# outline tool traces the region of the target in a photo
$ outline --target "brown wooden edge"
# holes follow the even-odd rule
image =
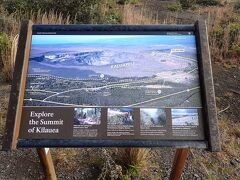
[[[186,161],[188,156],[189,149],[187,148],[180,148],[182,149],[177,149],[175,155],[174,160],[172,166],[171,175],[170,173],[170,178],[168,179],[173,180],[179,180],[181,177],[185,164]]]
[[[54,166],[52,158],[50,151],[50,149],[48,148],[37,148],[37,152],[40,159],[40,161],[44,171],[45,177],[46,180],[55,180],[57,179]]]
[[[205,126],[205,132],[207,137],[208,143],[208,150],[213,151],[221,151],[220,140],[219,136],[218,123],[216,109],[215,94],[214,87],[212,70],[211,61],[210,51],[208,38],[208,34],[207,25],[205,20],[199,19],[195,24],[196,31],[198,39],[197,45],[198,49],[199,63],[200,76],[201,84],[202,95],[204,98],[203,104],[204,118],[206,121],[204,122]]]
[[[21,116],[22,111],[22,107],[24,96],[25,85],[26,79],[26,74],[28,66],[29,53],[31,43],[32,27],[32,22],[30,21],[22,21],[21,26],[18,44],[18,48],[16,56],[15,68],[14,69],[13,78],[9,103],[7,117],[3,142],[2,150],[8,151],[9,150],[16,149],[17,145],[17,141],[19,133]]]

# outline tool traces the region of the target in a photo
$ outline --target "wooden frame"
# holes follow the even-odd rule
[[[112,146],[125,147],[129,146],[136,147],[143,147],[166,146],[186,148],[190,147],[199,148],[206,148],[211,151],[219,151],[220,149],[218,130],[216,111],[213,82],[211,67],[211,62],[208,43],[206,25],[204,21],[199,21],[192,25],[151,25],[147,26],[141,25],[68,25],[44,25],[32,26],[32,22],[23,22],[21,28],[16,64],[9,106],[5,137],[3,147],[4,150],[10,150],[19,147],[87,147]],[[101,32],[101,34],[108,34],[109,31],[114,32],[117,34],[123,34],[127,32],[130,34],[136,34],[139,32],[144,32],[153,34],[158,31],[186,31],[190,30],[196,32],[198,54],[202,97],[204,109],[204,119],[206,120],[205,127],[206,139],[202,141],[164,140],[159,140],[151,141],[153,140],[139,141],[137,140],[123,141],[105,140],[57,140],[53,139],[47,140],[34,140],[18,139],[21,114],[22,99],[25,85],[23,81],[26,77],[27,63],[29,56],[29,49],[31,42],[31,32],[36,28],[41,29],[42,32],[55,31],[71,31],[72,34],[76,33],[80,31],[87,34],[93,34],[97,32]]]
[[[204,98],[203,106],[204,108],[204,112],[207,123],[206,130],[205,132],[208,138],[209,144],[209,149],[212,151],[219,151],[221,150],[219,137],[219,133],[217,115],[216,109],[215,94],[214,87],[212,70],[211,61],[210,50],[209,46],[207,26],[206,21],[197,21],[195,25],[196,30],[198,38],[197,44],[198,50],[198,56],[200,60],[199,71],[200,69],[201,80],[200,78],[202,89],[202,95]]]
[[[32,21],[23,21],[21,25],[21,27],[18,44],[18,48],[17,52],[14,72],[9,102],[7,117],[6,125],[2,149],[5,150],[16,149],[17,145],[17,141],[19,133],[20,126],[21,108],[23,101],[24,88],[21,88],[25,86],[25,81],[28,64],[30,46],[31,46],[32,25]]]

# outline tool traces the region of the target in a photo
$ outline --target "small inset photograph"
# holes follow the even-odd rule
[[[74,125],[99,125],[100,123],[101,112],[101,108],[74,108]]]
[[[198,109],[173,109],[171,110],[172,114],[172,125],[175,126],[197,126],[199,125],[198,118]]]
[[[133,108],[108,108],[108,124],[113,125],[133,125]]]
[[[166,113],[164,109],[148,108],[142,108],[141,107],[140,112],[141,125],[146,126],[162,126],[166,124]]]

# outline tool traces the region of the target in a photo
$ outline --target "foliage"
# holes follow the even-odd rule
[[[234,5],[235,10],[239,12],[240,12],[240,0],[236,0],[236,1]]]
[[[102,4],[100,9],[101,13],[101,16],[99,18],[97,23],[112,24],[119,24],[121,21],[121,15],[116,2],[115,0],[105,0]]]
[[[70,15],[71,17],[71,21],[76,21],[80,23],[89,23],[91,19],[98,20],[101,14],[99,7],[99,6],[102,1],[103,0],[81,0],[83,1],[75,0],[70,0],[66,1],[58,0],[34,0],[36,1],[28,0],[8,0],[10,1],[5,1],[4,0],[3,5],[9,14],[19,12],[17,13],[24,14],[28,14],[30,17],[30,14],[34,12],[38,12],[39,10],[40,9],[47,12],[51,11],[60,12],[64,15],[64,19],[65,18]]]
[[[117,3],[120,4],[124,5],[125,4],[135,4],[139,3],[139,0],[118,0]]]
[[[187,9],[191,7],[195,4],[196,4],[196,0],[179,0],[179,4],[180,3],[182,8],[185,9]]]
[[[4,51],[8,49],[10,44],[8,35],[6,33],[2,32],[0,32],[0,54],[3,50]]]
[[[182,7],[181,3],[177,3],[179,2],[172,4],[168,5],[167,9],[174,12],[178,12],[182,11]]]
[[[208,6],[215,6],[220,4],[219,1],[220,0],[179,0],[180,3],[183,9],[188,9],[194,7],[195,5]]]
[[[7,51],[9,47],[10,44],[8,35],[6,33],[2,32],[0,32],[0,68],[4,66],[4,55]]]
[[[91,23],[93,24],[98,23],[109,23],[113,24],[120,23],[121,19],[121,14],[120,16],[119,10],[117,6],[117,1],[113,0],[81,0],[83,1],[75,0],[70,0],[66,1],[58,0],[34,0],[36,1],[28,0],[9,0],[2,3],[3,6],[9,14],[18,14],[22,18],[29,19],[34,14],[38,13],[39,11],[44,12],[54,12],[58,15],[60,13],[63,19],[70,17],[70,23],[84,23],[86,24]],[[130,0],[129,3],[136,3],[138,0]]]
[[[233,43],[231,47],[230,53],[234,55],[232,56],[240,57],[240,42],[239,44],[235,43]]]
[[[212,8],[208,10],[209,17],[209,28],[208,26],[209,32],[209,41],[213,60],[219,62],[225,62],[229,65],[239,64],[239,60],[240,27],[240,20],[237,14],[232,6],[228,6],[226,7],[218,7]]]
[[[15,62],[15,58],[17,50],[18,36],[17,34],[15,37],[7,37],[9,36],[5,34],[2,43],[3,41],[3,46],[1,50],[0,51],[0,61],[2,64],[0,65],[4,66],[2,68],[3,78],[4,78],[6,82],[10,82],[12,79],[13,71]]]
[[[219,0],[197,0],[196,3],[203,6],[215,6],[220,4]]]

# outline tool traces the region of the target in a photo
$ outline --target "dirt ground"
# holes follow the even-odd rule
[[[240,175],[240,128],[239,122],[240,92],[240,68],[225,68],[218,64],[213,64],[214,81],[216,94],[216,99],[218,111],[218,115],[220,122],[220,128],[222,136],[223,150],[221,153],[211,153],[201,150],[192,149],[189,155],[182,179],[237,179]],[[114,171],[114,165],[110,163],[112,158],[108,156],[113,154],[115,149],[103,148],[79,148],[77,149],[54,149],[52,152],[58,179],[81,179],[88,180],[97,179],[102,170],[103,166],[110,164],[107,167]],[[28,149],[21,149],[11,152],[4,152],[0,151],[0,179],[6,180],[11,179],[42,179],[44,178],[42,169],[35,149],[30,148]],[[175,150],[170,148],[151,148],[148,164],[149,166],[139,179],[147,179],[151,180],[164,179],[168,179]],[[6,116],[8,101],[11,86],[2,82],[0,86],[0,144],[2,144],[2,138],[4,123]]]

